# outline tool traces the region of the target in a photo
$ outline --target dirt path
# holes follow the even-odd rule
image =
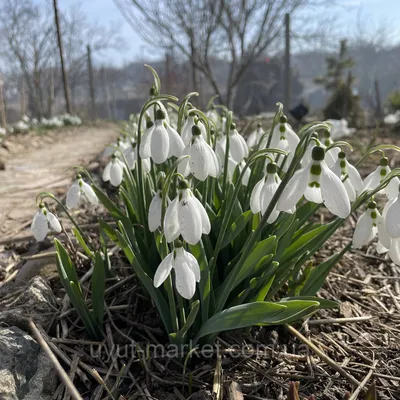
[[[63,193],[70,184],[73,171],[65,171],[72,166],[87,166],[89,162],[102,152],[106,144],[113,142],[118,135],[118,125],[109,123],[104,123],[98,126],[67,128],[41,136],[27,135],[12,140],[6,145],[9,149],[8,158],[5,171],[0,171],[0,238],[16,233],[24,226],[29,226],[32,216],[36,209],[35,200],[36,195],[42,191],[50,191],[56,194]]]

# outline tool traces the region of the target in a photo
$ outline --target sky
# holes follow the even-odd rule
[[[75,4],[80,4],[82,10],[90,21],[106,27],[112,25],[119,27],[119,36],[124,39],[125,44],[122,49],[106,51],[106,54],[100,55],[97,61],[106,64],[121,65],[136,59],[146,60],[152,60],[156,56],[154,52],[132,28],[125,20],[117,6],[113,0],[83,0],[79,1],[71,0],[58,0],[59,8],[63,11]],[[345,6],[335,11],[341,23],[340,29],[345,33],[348,29],[350,32],[360,15],[370,30],[385,22],[392,26],[400,26],[400,0],[339,0]],[[47,2],[50,0],[34,0],[37,2]],[[400,41],[400,38],[394,37],[393,40]]]

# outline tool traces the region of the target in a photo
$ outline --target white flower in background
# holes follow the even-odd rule
[[[288,123],[286,117],[282,116],[280,120],[280,124],[275,127],[272,135],[271,142],[269,147],[272,148],[280,149],[289,153],[283,166],[283,170],[286,172],[294,156],[295,151],[300,140],[297,135],[292,129]]]
[[[400,238],[400,205],[399,186],[398,191],[397,197],[392,198],[385,206],[383,213],[386,229],[390,237],[395,239]]]
[[[110,181],[111,185],[117,187],[121,184],[123,177],[123,171],[125,167],[125,164],[120,161],[116,156],[117,155],[113,154],[111,159],[106,166],[103,172],[103,176],[102,177],[104,182]]]
[[[46,237],[50,229],[58,233],[62,231],[61,225],[57,218],[53,213],[49,212],[43,204],[40,204],[39,209],[34,216],[31,227],[34,236],[37,241],[43,241]]]
[[[116,142],[108,146],[107,146],[102,155],[103,157],[107,158],[114,154],[116,151],[116,147],[120,149],[122,152],[126,150],[128,148],[128,144],[123,140],[119,137]]]
[[[277,203],[277,211],[291,212],[303,195],[308,200],[315,203],[324,203],[328,210],[341,218],[345,218],[349,215],[351,210],[349,197],[344,186],[339,177],[334,174],[329,168],[324,160],[324,148],[317,146],[312,150],[312,161],[305,167],[297,171],[291,178],[280,197]]]
[[[6,135],[7,132],[6,129],[5,129],[1,127],[0,128],[0,136],[2,136]]]
[[[27,125],[30,121],[30,118],[26,115],[25,114],[22,118],[22,121],[26,123]]]
[[[229,155],[235,163],[240,163],[244,158],[248,157],[248,148],[246,142],[242,136],[238,132],[236,129],[236,126],[233,122],[229,134]],[[224,137],[218,142],[225,153],[226,145],[226,136],[222,136]]]
[[[203,138],[201,128],[197,125],[193,125],[191,129],[192,133],[192,137],[188,145],[183,149],[182,155],[189,155],[189,157],[181,162],[178,167],[178,172],[186,177],[190,173],[200,181],[204,181],[209,176],[216,178],[219,173],[219,165],[217,157],[212,149]]]
[[[311,155],[312,153],[312,149],[316,146],[322,147],[325,151],[325,161],[330,168],[337,160],[337,156],[340,151],[338,148],[333,148],[328,151],[326,151],[326,146],[322,143],[320,142],[316,133],[312,135],[312,136],[308,146],[305,152],[301,161],[301,165],[304,166],[308,165],[308,164],[312,159]]]
[[[179,135],[165,120],[165,112],[161,110],[157,110],[156,115],[156,120],[154,125],[146,131],[142,138],[140,149],[140,156],[144,159],[151,157],[156,164],[160,164],[164,162],[169,158],[173,156],[178,157],[180,156],[184,147],[184,143]]]
[[[149,228],[150,232],[154,232],[157,228],[161,227],[161,221],[162,203],[161,190],[158,190],[154,196],[150,204],[148,214],[148,220]]]
[[[252,148],[260,144],[262,137],[264,134],[264,129],[263,131],[262,126],[259,122],[257,125],[256,131],[255,129],[249,136],[247,140],[247,144],[248,148]]]
[[[206,112],[206,116],[211,119],[216,123],[218,123],[220,119],[220,117],[217,111],[216,110],[214,105],[212,105],[212,107]]]
[[[380,165],[370,174],[365,178],[364,182],[363,191],[372,190],[376,189],[385,178],[391,171],[390,167],[388,166],[389,162],[387,157],[382,157],[380,161]],[[400,180],[395,176],[386,187],[377,193],[385,193],[389,200],[397,196],[399,192],[399,186]]]
[[[324,122],[327,122],[332,125],[332,130],[331,128],[330,134],[333,140],[343,137],[351,136],[356,130],[355,128],[348,128],[348,123],[346,119],[337,120],[335,119],[329,119]]]
[[[331,169],[343,182],[344,185],[349,196],[350,201],[354,201],[358,195],[362,192],[363,186],[362,179],[357,169],[347,161],[345,152],[339,152],[337,161],[332,165]],[[343,181],[347,174],[349,176]]]
[[[89,202],[94,205],[98,205],[98,200],[97,196],[90,185],[84,182],[81,175],[77,175],[76,179],[72,185],[69,189],[66,196],[66,204],[68,208],[73,208],[77,207],[81,199]]]
[[[396,124],[400,122],[400,110],[398,110],[393,114],[389,114],[384,117],[384,123],[390,125]]]
[[[186,182],[181,182],[178,196],[168,205],[164,219],[164,229],[167,242],[171,242],[178,238],[181,234],[183,238],[187,243],[194,245],[201,239],[202,234],[209,234],[211,229],[210,221],[205,209],[198,199],[193,194]]]
[[[181,137],[186,147],[189,144],[192,139],[192,128],[195,124],[199,127],[201,133],[201,137],[202,137],[204,141],[207,141],[207,132],[205,127],[202,121],[198,121],[197,124],[195,122],[196,115],[194,112],[190,112],[188,117],[182,129]]]
[[[125,149],[123,153],[126,160],[128,166],[131,170],[135,169],[137,162],[138,155],[138,151],[136,142],[132,142],[130,146],[129,147]],[[143,170],[145,173],[149,173],[151,169],[151,164],[149,159],[142,159],[142,164]]]
[[[190,299],[194,296],[196,288],[196,282],[200,282],[200,267],[195,257],[181,246],[176,245],[173,251],[165,257],[157,268],[154,278],[154,286],[157,288],[167,279],[173,268],[175,272],[175,284],[177,292],[185,299]]]
[[[375,202],[371,201],[368,205],[367,210],[359,217],[353,236],[353,247],[357,249],[368,244],[378,234],[379,241],[377,247],[378,253],[382,253],[387,252],[390,245],[390,238],[387,233],[385,227],[384,220],[378,210]]]
[[[281,180],[277,173],[277,164],[273,163],[269,163],[267,166],[267,172],[266,176],[259,181],[254,187],[250,199],[250,207],[253,213],[256,214],[260,212],[263,215],[267,209],[275,193],[281,182]],[[271,224],[275,222],[278,217],[280,213],[275,206],[270,215],[267,222]]]

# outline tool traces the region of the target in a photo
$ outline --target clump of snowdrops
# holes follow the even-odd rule
[[[142,288],[157,309],[171,343],[213,342],[218,332],[257,325],[262,326],[293,323],[323,308],[335,307],[337,303],[315,297],[330,271],[352,244],[317,265],[312,264],[312,257],[342,225],[350,214],[360,208],[364,210],[355,229],[352,245],[357,248],[367,244],[378,234],[377,252],[387,252],[394,262],[400,264],[400,210],[398,169],[390,171],[388,160],[383,153],[387,149],[400,149],[391,145],[373,147],[353,166],[346,158],[352,147],[344,141],[333,142],[330,136],[331,124],[323,122],[312,123],[295,132],[288,123],[280,104],[269,130],[265,130],[260,123],[246,142],[235,124],[233,114],[224,107],[210,103],[205,113],[195,108],[190,101],[198,93],[190,93],[180,103],[175,96],[161,94],[160,81],[155,71],[149,67],[155,77],[149,98],[138,117],[132,117],[117,143],[108,146],[104,154],[111,158],[103,173],[103,180],[118,188],[118,200],[112,201],[91,179],[84,169],[78,168],[79,174],[67,194],[65,206],[50,193],[41,193],[38,198],[39,209],[32,224],[33,233],[38,240],[44,240],[50,228],[59,233],[63,229],[56,216],[47,209],[43,199],[50,197],[60,205],[74,224],[73,233],[93,263],[91,308],[85,303],[70,249],[55,238],[60,278],[73,305],[91,336],[102,337],[103,328],[105,277],[114,271],[107,254],[107,240],[117,244],[126,256]],[[100,232],[98,244],[88,239],[67,210],[78,206],[83,200],[95,205],[102,203],[116,224],[111,224],[99,219]],[[382,157],[376,169],[363,181],[356,167],[374,152],[381,152]],[[334,216],[330,222],[321,224],[315,214],[324,205]],[[381,215],[373,197],[381,192],[389,199]]]

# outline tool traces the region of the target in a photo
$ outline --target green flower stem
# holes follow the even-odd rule
[[[232,123],[233,115],[232,111],[229,111],[227,116],[226,125],[226,133],[225,131],[226,137],[225,157],[224,162],[224,169],[223,180],[222,193],[226,193],[226,189],[228,178],[228,163],[229,159],[230,143],[230,128]]]
[[[186,96],[185,97],[179,107],[178,114],[177,131],[180,135],[182,132],[181,133],[183,122],[183,121],[186,111],[187,106],[189,101],[192,96],[199,96],[199,93],[195,92],[191,92]]]
[[[381,144],[383,145],[378,145],[372,148],[355,164],[354,165],[356,168],[368,157],[372,154],[376,152],[382,152],[385,150],[395,150],[399,152],[400,152],[400,147],[394,145],[386,144]]]
[[[180,317],[180,326],[184,326],[186,322],[186,317],[185,308],[183,300],[183,299],[178,293],[177,297],[178,301],[178,305]]]
[[[66,214],[77,230],[82,237],[85,241],[89,248],[93,251],[95,251],[95,250],[92,245],[91,242],[87,236],[82,230],[68,211],[67,209],[52,193],[48,192],[43,192],[39,193],[36,199],[36,203],[39,196],[41,200],[41,201],[46,198],[50,198],[58,203],[58,204],[63,210]]]
[[[266,146],[267,148],[270,146],[275,128],[279,121],[280,116],[283,114],[283,105],[279,102],[277,103],[278,109],[274,117],[273,121],[268,138]]]
[[[166,291],[167,292],[171,318],[173,330],[174,332],[178,332],[179,331],[179,327],[177,313],[177,308],[176,306],[174,293],[172,284],[172,280],[171,273],[168,278],[165,280],[164,287]]]

